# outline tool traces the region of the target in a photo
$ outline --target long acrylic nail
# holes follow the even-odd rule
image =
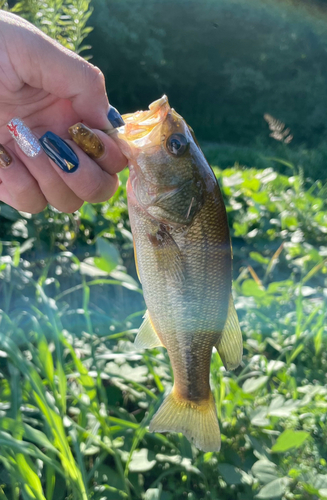
[[[68,130],[71,137],[78,146],[88,155],[92,158],[97,159],[103,156],[105,151],[105,147],[103,143],[97,135],[89,128],[85,125],[81,123],[77,123],[69,128]]]
[[[115,107],[111,106],[110,107],[108,114],[108,119],[114,128],[117,128],[123,126],[125,123],[122,117]]]
[[[0,168],[5,168],[10,166],[12,162],[12,158],[11,156],[5,148],[5,147],[0,144]]]
[[[35,157],[42,151],[37,138],[32,132],[20,118],[13,118],[7,125],[8,129],[22,151],[29,157]]]
[[[62,139],[57,135],[50,131],[47,131],[39,140],[41,145],[43,149],[50,159],[54,161],[62,170],[68,173],[76,171],[79,165],[79,160],[76,154],[70,146]]]

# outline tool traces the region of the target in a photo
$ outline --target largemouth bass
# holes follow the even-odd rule
[[[196,140],[193,131],[168,103],[167,96],[163,97],[149,105],[149,110],[123,116],[126,125],[118,129],[116,140],[129,162],[130,175],[127,187],[128,207],[134,242],[136,266],[143,288],[145,301],[148,309],[135,340],[137,348],[151,348],[162,345],[167,349],[174,375],[174,385],[172,391],[164,401],[150,423],[150,431],[163,432],[181,432],[197,447],[205,451],[219,451],[221,441],[215,403],[209,384],[211,353],[215,345],[226,369],[234,369],[240,364],[242,356],[242,337],[231,293],[232,279],[232,257],[229,231],[225,207],[217,181]]]

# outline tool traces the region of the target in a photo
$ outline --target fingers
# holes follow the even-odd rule
[[[16,118],[10,121],[7,126],[16,143],[14,147],[15,154],[15,158],[20,160],[20,163],[24,165],[26,170],[37,184],[40,190],[47,202],[62,212],[71,213],[79,209],[83,202],[61,179],[57,172],[53,168],[50,164],[47,157],[43,152],[37,136],[30,130],[22,120]],[[26,185],[26,190],[28,194],[28,185]],[[18,169],[12,168],[16,171]]]
[[[84,124],[78,123],[69,128],[69,133],[74,142],[89,156],[95,160],[99,166],[101,166],[107,173],[114,174],[120,172],[127,165],[127,161],[125,157],[114,140],[104,132],[97,129],[91,129]]]
[[[118,178],[116,173],[122,170],[126,165],[127,161],[112,138],[100,131],[94,131],[90,129],[82,124],[70,128],[71,134],[77,144],[70,140],[65,140],[50,131],[47,132],[39,139],[43,149],[48,156],[55,170],[66,185],[81,199],[93,203],[101,202],[109,199],[114,193],[118,186]],[[33,162],[36,167],[39,160]]]
[[[28,170],[11,149],[0,146],[0,200],[8,204],[17,210],[32,213],[39,213],[46,207],[47,201],[39,187],[38,183]]]
[[[38,133],[39,139],[20,119],[13,119],[8,123],[8,128],[16,142],[16,158],[20,160],[21,164],[25,164],[30,175],[36,182],[45,199],[53,206],[61,211],[68,212],[76,211],[84,201],[96,203],[109,199],[114,193],[118,186],[118,178],[116,173],[122,170],[127,162],[117,145],[112,138],[100,131],[94,131],[80,123],[70,128],[70,132],[77,144],[70,140],[64,140],[57,135],[49,131],[43,134]]]
[[[104,76],[100,70],[76,54],[68,50],[23,19],[10,13],[3,13],[0,18],[0,34],[4,42],[14,39],[14,43],[6,43],[6,49],[9,54],[9,61],[19,79],[21,84],[25,83],[35,88],[42,89],[58,97],[70,100],[78,116],[92,126],[105,129],[111,129],[118,125],[122,117],[111,107],[108,121],[109,104],[105,88]],[[19,87],[19,81],[14,84]]]
[[[98,203],[109,199],[114,193],[118,186],[118,177],[114,172],[110,173],[102,168],[76,145],[73,141],[69,140],[65,141],[51,132],[47,132],[40,139],[43,148],[61,179],[79,198],[92,203]],[[37,166],[37,163],[43,161],[41,157],[35,159],[33,163]],[[117,169],[113,166],[112,170]]]

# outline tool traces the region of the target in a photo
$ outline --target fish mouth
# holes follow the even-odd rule
[[[153,144],[154,134],[153,134],[165,120],[168,114],[171,109],[166,95],[163,95],[161,98],[151,103],[148,110],[123,115],[123,118],[125,125],[117,129],[118,134],[118,138],[133,144],[135,147],[140,148],[144,147],[148,144]]]

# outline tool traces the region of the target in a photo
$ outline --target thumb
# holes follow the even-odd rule
[[[113,128],[107,117],[109,110],[109,104],[106,92],[104,77],[100,69],[91,64],[73,52],[67,49],[46,35],[31,24],[17,16],[9,13],[2,13],[1,17],[5,22],[0,24],[2,37],[7,42],[6,47],[12,65],[21,82],[35,88],[42,89],[60,98],[69,99],[75,111],[89,126],[104,129]],[[14,40],[14,44],[9,42]]]

